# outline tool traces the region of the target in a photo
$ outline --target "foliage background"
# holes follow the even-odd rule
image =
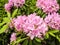
[[[45,13],[44,13],[40,10],[38,8],[37,9],[35,5],[36,1],[37,0],[26,0],[26,4],[20,9],[19,10],[17,15],[21,15],[26,14],[26,15],[30,14],[34,12],[38,12],[36,13],[42,17],[46,16],[45,15]],[[14,32],[12,31],[11,31],[7,33],[0,34],[0,45],[7,45],[9,42],[9,40],[11,32]],[[7,16],[4,8],[4,4],[8,2],[8,0],[0,0],[0,22],[2,22],[2,18]],[[60,42],[55,38],[51,36],[50,37],[50,38],[46,40],[44,41],[46,41],[46,45],[60,45]],[[60,4],[60,0],[58,0],[59,5]],[[60,14],[60,11],[58,11],[59,12]],[[28,5],[27,6],[27,4],[28,4]],[[0,28],[1,28],[1,27],[0,26]],[[59,34],[60,34],[60,33],[59,32]]]

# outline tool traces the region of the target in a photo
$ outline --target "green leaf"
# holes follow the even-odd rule
[[[50,35],[54,37],[56,36],[52,33],[50,32],[49,32]]]
[[[47,15],[45,14],[43,14],[42,17],[43,18]]]
[[[5,25],[5,22],[1,22],[3,23],[0,23],[0,25],[1,27],[4,23]]]
[[[48,32],[55,33],[59,32],[59,30],[51,30]]]
[[[37,8],[33,10],[35,11],[34,12],[38,10],[38,8]]]
[[[45,39],[48,39],[49,38],[49,34],[47,33],[46,32]]]
[[[6,17],[2,19],[4,20],[3,21],[7,23],[10,22],[10,19]]]
[[[15,43],[15,44],[18,43],[22,42],[28,38],[27,36],[26,38],[18,39],[17,40]]]
[[[56,36],[56,37],[60,43],[60,37]]]
[[[34,39],[38,42],[41,42],[41,39],[37,38]]]
[[[13,15],[12,13],[12,18],[14,18],[17,13],[18,9],[14,10]]]
[[[41,14],[41,10],[40,10],[36,13]]]
[[[29,43],[29,45],[33,45],[32,42],[32,40],[30,40]]]
[[[5,32],[5,31],[8,27],[7,23],[6,25],[3,26],[0,30],[0,34],[4,32]]]
[[[33,39],[33,44],[36,45],[41,45],[41,43],[39,43],[34,40]]]
[[[28,39],[26,39],[23,43],[22,45],[28,45]]]
[[[10,45],[14,45],[14,42],[10,42]]]

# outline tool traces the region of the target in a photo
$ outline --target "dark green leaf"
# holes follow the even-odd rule
[[[33,45],[32,42],[32,40],[30,40],[29,43],[29,45]]]
[[[33,39],[33,44],[36,45],[41,45],[41,43],[39,43],[34,40]]]
[[[23,43],[22,45],[28,45],[28,39],[26,39]]]
[[[37,38],[34,39],[38,42],[41,42],[41,39]]]
[[[56,36],[56,37],[60,43],[60,37]]]

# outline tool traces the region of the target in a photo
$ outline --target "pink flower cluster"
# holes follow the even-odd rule
[[[51,26],[51,28],[60,30],[60,15],[59,14],[54,12],[55,13],[50,14],[49,13],[47,17],[46,15],[45,21],[50,28]]]
[[[9,12],[10,12],[12,7],[13,7],[13,3],[9,3],[5,4],[5,10]]]
[[[43,12],[47,13],[51,13],[56,12],[59,10],[59,5],[56,0],[37,0],[36,6],[41,9],[43,9]]]
[[[17,31],[20,31],[24,28],[22,28],[25,22],[27,17],[25,15],[23,16],[19,16],[16,18],[14,18],[12,22],[13,22],[15,27]]]
[[[10,40],[11,42],[16,40],[16,33],[12,33],[11,36]]]
[[[6,11],[10,11],[13,6],[20,7],[24,6],[22,5],[25,4],[25,0],[8,0],[10,1],[6,4],[5,5],[5,9]]]
[[[25,0],[9,0],[10,3],[11,1],[14,5],[14,6],[18,7],[22,7],[23,5],[24,3],[25,5]]]
[[[47,30],[48,32],[48,28],[46,24],[43,20],[43,19],[36,15],[36,13],[32,13],[34,14],[31,14],[27,16],[18,16],[17,18],[13,19],[14,25],[17,30],[17,31],[21,31],[21,30],[27,34],[27,36],[28,36],[32,39],[35,37],[42,38],[42,36],[44,36],[46,32]]]

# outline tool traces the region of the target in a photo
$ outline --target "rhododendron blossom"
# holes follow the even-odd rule
[[[6,4],[5,5],[5,10],[10,12],[11,9],[13,5],[12,3],[8,3]]]
[[[12,33],[11,36],[10,40],[11,42],[16,40],[16,33]]]
[[[5,5],[5,10],[10,12],[12,7],[15,6],[18,8],[18,7],[22,7],[23,5],[24,3],[25,5],[25,0],[8,0],[10,1],[6,4]]]
[[[51,28],[60,30],[60,15],[57,13],[51,13],[53,14],[48,14],[48,16],[46,16],[45,21],[50,28],[51,26]]]
[[[59,3],[58,5],[57,0],[37,0],[36,6],[41,9],[43,9],[43,12],[50,13],[57,12],[59,9]]]
[[[27,35],[28,36],[32,39],[35,37],[42,38],[42,36],[44,36],[46,32],[47,30],[48,32],[48,28],[46,24],[43,20],[43,19],[36,15],[36,13],[32,13],[34,14],[31,14],[27,16],[18,16],[15,20],[14,18],[14,23],[15,27],[17,30],[18,31],[23,30],[23,33],[24,31]]]
[[[9,0],[10,3],[11,1],[14,5],[14,6],[18,7],[22,7],[23,5],[24,3],[25,5],[25,0]]]
[[[17,31],[21,31],[23,28],[22,29],[24,22],[25,24],[25,21],[27,17],[25,16],[18,16],[18,17],[13,19],[13,21],[14,25],[17,30]]]

